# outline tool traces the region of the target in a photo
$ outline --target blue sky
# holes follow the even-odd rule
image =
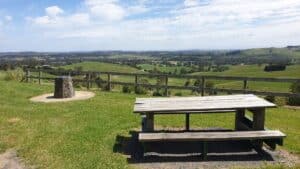
[[[171,0],[0,0],[0,51],[78,51],[101,50],[171,50],[194,49],[229,49],[263,47],[278,47],[290,45],[300,45],[300,0],[294,0]]]

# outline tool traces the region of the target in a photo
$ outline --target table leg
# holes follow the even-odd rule
[[[256,109],[252,111],[253,113],[253,130],[264,130],[265,116],[265,109],[263,108],[259,109]]]
[[[142,132],[150,132],[154,131],[154,114],[152,113],[147,113],[146,115],[142,117]]]
[[[253,116],[253,130],[264,130],[265,116],[265,108],[259,108],[261,109],[256,109],[252,110]],[[261,149],[263,145],[263,141],[261,140],[254,142],[254,146],[259,149]]]
[[[243,127],[241,126],[243,122],[243,120],[245,116],[245,109],[239,109],[236,111],[235,120],[235,130],[240,131],[238,130],[243,130]]]
[[[190,129],[190,113],[186,113],[186,117],[185,122],[186,125],[185,126],[186,131],[189,131]]]

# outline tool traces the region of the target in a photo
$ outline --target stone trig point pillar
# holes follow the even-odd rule
[[[72,98],[75,94],[75,93],[72,82],[72,78],[69,76],[62,76],[55,78],[55,85],[54,98]]]

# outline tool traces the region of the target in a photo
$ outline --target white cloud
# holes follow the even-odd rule
[[[37,28],[38,32],[42,32],[45,37],[54,37],[59,39],[88,38],[87,41],[111,41],[132,48],[144,46],[145,49],[157,47],[164,48],[233,48],[267,44],[274,46],[288,43],[290,38],[293,42],[300,42],[300,35],[298,32],[300,25],[300,1],[290,0],[254,0],[250,1],[238,0],[214,0],[208,1],[203,5],[204,1],[192,0],[186,0],[179,6],[173,6],[172,10],[164,11],[155,11],[151,17],[127,17],[133,15],[138,15],[147,11],[152,12],[150,7],[146,5],[148,1],[144,0],[136,1],[135,5],[127,6],[121,3],[117,0],[84,0],[84,10],[79,12],[67,13],[58,6],[47,8],[44,16],[29,18],[28,20],[35,25],[42,26],[42,28]]]
[[[198,1],[199,0],[184,0],[184,5],[187,7],[195,6],[199,4]]]
[[[115,21],[123,19],[125,17],[126,13],[125,9],[121,6],[117,4],[117,0],[86,0],[85,2],[91,13],[92,14],[97,17],[104,20]]]
[[[26,17],[26,20],[35,25],[37,25],[46,28],[57,28],[61,29],[74,27],[74,28],[88,25],[90,22],[90,15],[87,13],[75,13],[70,15],[64,16],[61,15],[64,13],[64,10],[57,6],[51,6],[53,7],[49,7],[45,8],[45,15],[43,16],[32,18],[34,17]]]
[[[61,14],[65,12],[59,7],[57,6],[49,6],[51,7],[47,7],[45,10],[47,15],[51,17],[56,17]]]

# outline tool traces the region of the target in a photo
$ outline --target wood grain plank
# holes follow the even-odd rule
[[[257,108],[261,108],[276,107],[276,105],[254,95],[250,94],[240,95],[216,96],[194,97],[185,97],[163,98],[137,98],[134,108],[134,113],[156,112],[189,111],[197,111],[220,110],[238,109]]]
[[[166,141],[216,141],[237,140],[241,140],[262,139],[277,139],[286,137],[286,135],[281,132],[277,130],[269,130],[265,131],[241,131],[219,132],[194,132],[172,133],[139,133],[139,141],[144,142]]]

